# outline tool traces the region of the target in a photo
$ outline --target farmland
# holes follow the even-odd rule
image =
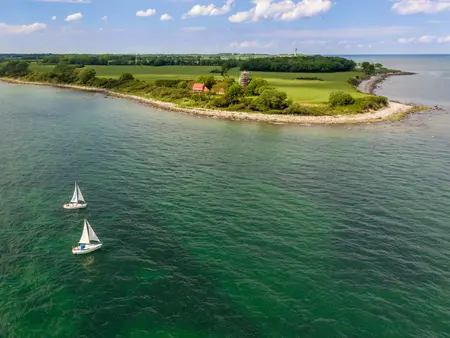
[[[267,80],[270,86],[284,92],[295,101],[299,103],[321,103],[326,101],[330,93],[334,91],[343,91],[348,93],[355,97],[361,97],[365,95],[358,92],[346,82],[351,77],[364,75],[360,72],[320,73],[288,73],[266,72],[251,72],[252,77],[261,77]],[[150,66],[88,66],[95,69],[98,77],[111,78],[117,78],[123,73],[129,73],[133,74],[135,78],[151,82],[161,79],[178,79],[193,80],[200,75],[210,74],[211,70],[219,68],[214,66],[162,66],[158,67]],[[33,63],[31,69],[41,71],[51,71],[54,66]],[[228,72],[229,76],[233,77],[237,79],[240,73],[238,68],[234,68]],[[317,77],[324,81],[314,80],[295,80],[302,77]]]

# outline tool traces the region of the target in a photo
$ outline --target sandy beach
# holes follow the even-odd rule
[[[311,125],[312,124],[348,124],[381,122],[397,118],[395,117],[406,115],[414,106],[390,101],[388,106],[377,111],[369,112],[355,115],[313,116],[279,115],[273,114],[252,113],[227,111],[196,108],[188,108],[179,106],[173,103],[156,100],[133,95],[119,93],[105,89],[82,86],[61,84],[56,84],[41,82],[31,82],[13,79],[8,79],[2,78],[0,81],[16,84],[37,85],[48,86],[100,93],[115,97],[123,98],[136,101],[156,108],[212,118],[246,121],[256,121],[272,123],[287,123]],[[361,89],[370,89],[374,90],[375,86],[381,81],[379,77],[374,77],[364,81],[360,85],[359,90],[366,92]]]

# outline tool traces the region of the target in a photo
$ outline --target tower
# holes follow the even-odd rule
[[[294,52],[294,56],[297,56],[297,48],[295,48]]]
[[[249,82],[250,76],[248,72],[244,70],[241,74],[239,79],[239,83],[242,87],[246,87],[247,86]]]

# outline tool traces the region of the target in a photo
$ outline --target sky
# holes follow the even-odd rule
[[[296,47],[299,53],[314,54],[411,54],[450,53],[450,0],[126,0],[0,0],[0,53],[219,53],[223,52],[246,53],[293,53]]]

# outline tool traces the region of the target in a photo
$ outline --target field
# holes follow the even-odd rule
[[[262,77],[268,81],[270,85],[281,91],[285,92],[295,101],[301,103],[320,103],[326,101],[330,93],[334,91],[343,91],[349,93],[355,97],[360,97],[365,95],[358,92],[346,82],[349,78],[357,75],[361,76],[363,74],[359,72],[329,73],[293,73],[251,72],[252,76]],[[128,72],[133,74],[135,78],[152,82],[159,79],[180,79],[193,80],[200,75],[209,74],[211,70],[219,67],[209,66],[163,66],[159,67],[145,66],[90,66],[95,69],[99,77],[117,78],[123,73]],[[32,69],[43,71],[49,71],[55,66],[49,65],[32,64]],[[323,79],[325,81],[295,80],[299,77],[315,77]],[[237,79],[239,75],[240,71],[236,68],[229,71],[229,75]]]

